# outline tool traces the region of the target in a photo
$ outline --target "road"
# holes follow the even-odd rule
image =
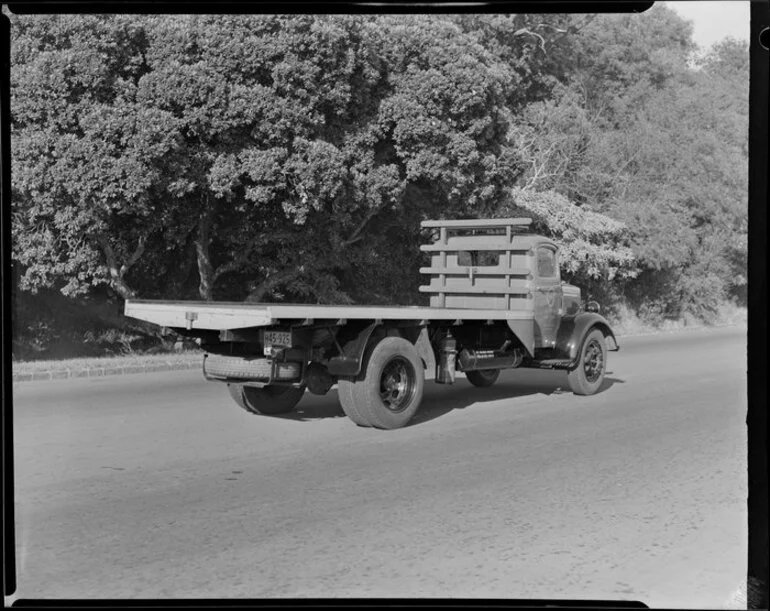
[[[730,327],[623,339],[620,353],[610,353],[607,387],[598,395],[582,398],[560,389],[567,384],[563,373],[510,371],[491,389],[476,389],[459,376],[455,388],[427,384],[424,403],[413,425],[392,432],[360,428],[341,415],[334,390],[324,397],[307,394],[292,417],[257,417],[239,410],[222,387],[191,371],[16,384],[14,412],[18,594],[19,598],[396,597],[544,598],[638,600],[655,607],[721,608],[746,576],[746,328]]]

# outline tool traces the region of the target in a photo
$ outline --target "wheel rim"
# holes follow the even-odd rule
[[[585,350],[584,355],[583,364],[585,376],[589,383],[594,383],[598,381],[603,373],[604,365],[604,355],[600,343],[595,339],[590,341]]]
[[[409,406],[415,394],[416,389],[414,368],[408,360],[402,357],[395,357],[388,362],[383,369],[380,380],[380,397],[385,407],[392,412],[401,412]]]

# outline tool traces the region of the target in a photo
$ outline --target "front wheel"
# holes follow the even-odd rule
[[[493,385],[497,380],[501,371],[497,369],[490,369],[488,370],[475,370],[466,372],[466,377],[470,383],[477,387],[488,387]]]
[[[276,385],[259,388],[237,383],[228,383],[228,389],[233,400],[242,408],[251,413],[261,415],[277,415],[291,412],[302,397],[305,391],[304,387],[296,388],[289,386],[282,386]]]
[[[606,339],[600,329],[593,329],[584,340],[577,361],[576,366],[567,373],[568,380],[571,390],[578,395],[591,395],[596,393],[601,386],[605,376],[607,357]]]
[[[421,403],[424,386],[424,374],[422,362],[413,344],[407,340],[399,337],[385,337],[370,350],[361,375],[356,378],[341,378],[338,383],[339,400],[346,415],[358,425],[387,429],[393,429],[405,426],[413,417]]]

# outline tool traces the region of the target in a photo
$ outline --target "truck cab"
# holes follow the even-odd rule
[[[534,269],[535,273],[533,302],[535,327],[535,345],[539,348],[552,348],[556,346],[558,331],[563,316],[575,316],[581,309],[581,292],[578,287],[562,281],[560,277],[559,252],[557,245],[551,241],[541,237],[533,246],[535,253]]]

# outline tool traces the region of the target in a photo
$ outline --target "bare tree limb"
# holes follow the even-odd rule
[[[539,39],[539,46],[545,55],[546,54],[545,43],[545,39],[541,35],[534,32],[526,28],[521,28],[512,34],[515,36],[525,35],[528,34],[535,37]]]
[[[359,225],[348,238],[341,243],[342,248],[347,247],[363,239],[360,235],[365,227],[374,216],[379,212],[379,208],[372,208],[367,214],[363,220]]]
[[[296,239],[296,233],[286,231],[257,235],[245,245],[232,260],[216,268],[213,274],[214,282],[223,275],[230,272],[235,271],[248,261],[255,251],[271,242],[284,240]]]
[[[102,234],[96,234],[94,237],[104,254],[111,280],[110,285],[119,295],[125,299],[130,299],[136,296],[135,291],[124,281],[124,275],[128,268],[126,265],[119,266],[114,250],[106,236]]]
[[[235,257],[230,261],[216,268],[216,269],[213,273],[213,281],[215,282],[224,274],[237,270],[246,263],[255,250],[258,244],[255,242],[250,242],[245,248],[241,249]]]
[[[557,27],[551,24],[545,23],[540,23],[534,28],[549,28],[555,32],[560,34],[564,34],[568,33],[568,30],[560,28]]]
[[[597,14],[590,14],[584,17],[582,21],[575,25],[571,25],[568,29],[568,33],[577,33],[582,29],[587,26],[597,18]]]
[[[143,235],[138,238],[136,247],[134,251],[126,262],[122,265],[120,269],[120,273],[121,277],[136,263],[143,254],[145,250],[145,246],[147,238],[147,235]]]

